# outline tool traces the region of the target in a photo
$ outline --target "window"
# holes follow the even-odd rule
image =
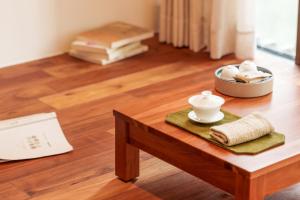
[[[298,11],[298,0],[256,0],[256,22],[257,38],[257,42],[258,48],[292,59],[295,59],[296,51],[297,29]]]

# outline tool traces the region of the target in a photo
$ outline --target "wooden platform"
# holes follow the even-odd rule
[[[207,53],[193,53],[187,49],[177,49],[167,45],[158,44],[157,39],[147,40],[151,50],[144,54],[113,64],[104,67],[84,62],[64,55],[6,68],[0,70],[0,92],[1,96],[0,119],[5,119],[40,112],[56,111],[66,136],[75,149],[72,153],[46,158],[0,164],[0,199],[10,200],[39,199],[51,200],[66,199],[87,199],[91,200],[100,199],[181,199],[230,200],[232,196],[146,153],[141,153],[141,177],[133,183],[124,183],[116,178],[114,174],[114,125],[112,109],[122,104],[132,105],[134,110],[136,100],[150,99],[158,102],[171,100],[174,94],[183,98],[187,95],[192,95],[204,89],[213,89],[213,74],[208,73],[210,67],[239,62],[232,55],[218,61],[210,60]],[[280,69],[276,75],[276,84],[280,85],[280,90],[263,98],[262,102],[273,97],[278,101],[283,100],[282,95],[294,95],[295,89],[300,89],[299,68],[289,61],[271,56],[267,54],[259,53],[257,63],[263,66],[271,65]],[[278,193],[274,194],[266,199],[287,200],[293,200],[300,199],[300,185],[296,185]],[[295,84],[295,88],[287,88],[280,80],[280,76],[288,76]],[[249,107],[238,112],[245,113],[250,112],[252,103],[259,104],[258,99],[248,99]],[[284,126],[298,122],[300,117],[284,122]],[[283,106],[289,103],[282,101]],[[236,106],[230,110],[241,108]]]

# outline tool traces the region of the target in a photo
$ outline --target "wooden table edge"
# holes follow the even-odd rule
[[[292,173],[286,170],[296,169],[300,164],[299,156],[296,156],[292,159],[283,160],[279,164],[271,165],[255,171],[251,172],[241,168],[212,155],[202,151],[186,143],[177,140],[187,147],[189,146],[194,149],[198,150],[197,154],[200,159],[208,159],[210,164],[216,164],[216,166],[222,166],[228,177],[232,176],[232,183],[226,183],[227,185],[220,184],[220,180],[215,181],[214,179],[210,179],[204,176],[204,179],[202,174],[198,175],[187,170],[170,160],[164,159],[147,147],[143,146],[142,142],[137,141],[133,133],[141,131],[155,135],[162,136],[168,139],[176,140],[176,139],[138,121],[115,109],[113,111],[116,121],[116,175],[121,179],[125,181],[129,181],[136,178],[139,174],[139,148],[173,165],[214,185],[236,196],[236,199],[263,199],[265,195],[270,194],[290,185],[291,185],[300,181],[300,170],[296,176]],[[130,129],[134,129],[130,132],[133,134],[129,136]],[[280,176],[284,174],[286,176]]]

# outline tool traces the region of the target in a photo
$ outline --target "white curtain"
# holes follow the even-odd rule
[[[255,28],[254,24],[255,18],[255,0],[160,0],[160,33],[159,38],[161,42],[172,44],[176,47],[188,47],[195,52],[197,52],[204,48],[210,52],[211,58],[218,59],[227,54],[234,53],[238,58],[245,59],[250,59],[254,57],[256,45],[255,44]]]

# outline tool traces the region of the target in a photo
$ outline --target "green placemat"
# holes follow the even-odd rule
[[[218,122],[210,124],[202,124],[194,122],[188,119],[188,114],[192,109],[186,109],[181,111],[169,114],[166,118],[166,122],[172,124],[190,132],[199,136],[223,148],[231,151],[238,154],[256,154],[271,148],[279,145],[284,144],[285,139],[284,135],[276,132],[273,132],[270,134],[254,140],[233,146],[226,146],[218,142],[212,138],[209,134],[211,126],[218,125],[234,121],[240,118],[240,117],[228,112],[222,110],[225,116],[224,119]]]

